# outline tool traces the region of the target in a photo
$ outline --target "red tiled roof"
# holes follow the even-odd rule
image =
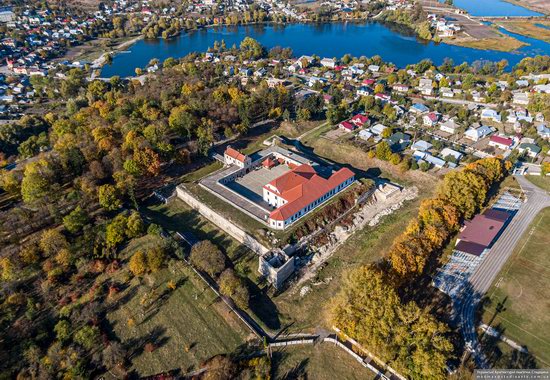
[[[459,239],[466,242],[473,243],[486,247],[488,247],[500,232],[510,215],[506,212],[493,209],[488,209],[483,214],[477,215],[470,221],[465,223],[465,227],[459,236]]]
[[[326,179],[316,174],[315,170],[310,165],[304,164],[294,169],[271,182],[270,185],[276,187],[279,192],[279,196],[286,200],[286,204],[271,212],[270,218],[276,220],[283,221],[288,219],[304,208],[332,190],[347,180],[353,177],[354,173],[350,170],[346,168],[341,169]]]
[[[356,127],[357,126],[353,124],[348,121],[344,121],[340,123],[340,127],[341,126],[346,129],[350,130],[354,130]]]
[[[270,168],[276,165],[277,163],[270,158],[272,157],[269,157],[263,161],[262,164],[265,167]]]
[[[514,141],[510,138],[499,136],[491,136],[490,141],[499,144],[509,146],[511,146],[513,142]]]
[[[350,119],[351,122],[355,124],[358,124],[362,126],[364,124],[368,121],[368,117],[366,115],[360,114],[358,114],[356,115]]]
[[[225,154],[239,161],[244,163],[247,156],[234,149],[230,147],[227,147]]]

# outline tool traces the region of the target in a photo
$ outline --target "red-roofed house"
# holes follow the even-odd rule
[[[326,179],[318,175],[313,167],[306,164],[302,164],[272,181],[263,187],[263,199],[276,209],[270,213],[268,222],[270,227],[276,229],[284,229],[289,225],[353,183],[355,178],[353,172],[347,168],[343,168],[332,174],[330,178]]]
[[[491,136],[489,143],[489,145],[503,150],[507,150],[510,149],[513,144],[513,139],[507,137],[499,136],[493,135],[495,136]]]
[[[234,149],[230,146],[228,146],[224,154],[224,160],[226,165],[235,165],[241,168],[244,168],[250,166],[252,160],[248,156],[241,153],[237,150]]]
[[[347,120],[346,121],[342,121],[339,125],[339,128],[349,132],[354,131],[357,127],[356,125]]]
[[[365,123],[367,123],[369,119],[368,118],[366,115],[362,114],[358,114],[354,116],[348,121],[359,127],[363,127]]]

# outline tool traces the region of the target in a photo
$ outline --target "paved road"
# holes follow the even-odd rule
[[[481,107],[490,107],[494,108],[498,106],[497,105],[492,103],[485,103],[458,99],[441,97],[423,96],[424,99],[431,100],[435,100],[440,102],[453,104],[464,105],[475,105]]]
[[[519,240],[527,230],[538,213],[543,209],[550,206],[550,197],[547,192],[535,186],[522,176],[516,177],[524,192],[527,199],[477,269],[471,277],[468,285],[463,291],[460,298],[455,301],[455,309],[461,322],[461,329],[465,340],[472,350],[477,365],[481,368],[485,368],[489,365],[478,346],[475,322],[475,312],[479,302],[488,290],[506,262],[512,254]]]

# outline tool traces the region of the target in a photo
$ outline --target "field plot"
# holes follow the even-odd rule
[[[550,226],[550,208],[546,208],[537,216],[528,232],[521,238],[512,257],[508,261],[503,270],[487,294],[491,303],[485,307],[483,315],[484,322],[502,330],[505,336],[526,347],[530,353],[536,357],[539,367],[550,367],[550,237],[548,233]]]
[[[116,335],[129,350],[132,367],[141,377],[172,369],[180,368],[184,372],[198,368],[200,362],[216,354],[230,352],[245,342],[249,333],[209,288],[204,285],[195,273],[181,261],[172,260],[167,267],[142,279],[132,278],[112,301],[113,308],[108,314],[108,319]],[[127,254],[157,244],[149,234],[126,249]],[[175,289],[170,289],[169,282],[175,284]]]
[[[538,176],[528,175],[530,176],[526,176],[526,177],[530,182],[539,187],[547,191],[550,191],[550,177],[544,176]]]

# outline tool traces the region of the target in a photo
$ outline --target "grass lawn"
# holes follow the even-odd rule
[[[140,279],[135,277],[126,283],[122,290],[109,300],[111,309],[107,316],[114,333],[129,350],[132,367],[141,376],[154,374],[163,371],[179,368],[184,372],[197,368],[200,362],[216,354],[230,352],[244,343],[250,333],[229,310],[183,261],[171,260],[166,268]],[[159,244],[159,238],[147,235],[133,241],[124,251],[126,258],[138,250],[145,250],[149,247]],[[154,344],[155,348],[151,353],[143,349],[148,342]],[[177,284],[176,290],[171,290],[167,285],[170,280]]]
[[[274,351],[272,360],[274,379],[296,379],[300,378],[320,380],[347,379],[346,380],[358,379],[365,380],[374,379],[374,374],[355,360],[341,349],[327,343],[321,343],[314,346],[310,345],[290,346],[280,349]]]
[[[537,186],[547,191],[550,191],[550,177],[544,176],[536,176],[530,175],[525,177],[527,179],[532,183]]]
[[[550,367],[550,237],[548,233],[550,226],[550,207],[542,211],[535,219],[529,231],[519,241],[515,251],[488,293],[490,303],[484,308],[483,315],[484,322],[503,329],[504,335],[522,345],[526,346],[529,351],[534,354],[540,367]],[[499,308],[499,304],[504,305]]]

